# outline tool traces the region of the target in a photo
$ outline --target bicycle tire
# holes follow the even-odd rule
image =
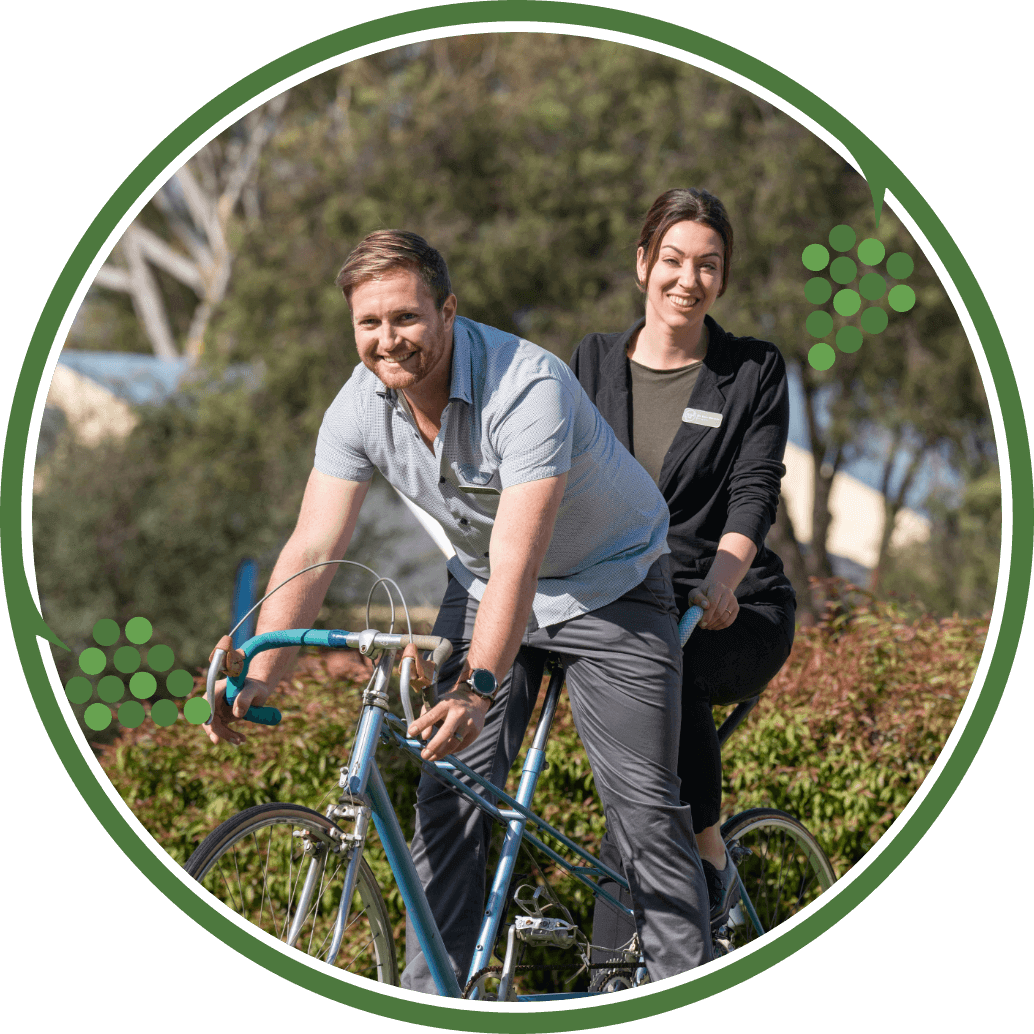
[[[332,851],[338,843],[339,828],[322,814],[298,805],[272,803],[251,807],[221,824],[197,847],[184,866],[186,872],[233,911],[278,940],[286,941],[294,911],[293,904],[304,886],[304,875],[316,856],[323,860],[318,882],[294,947],[315,958],[324,958],[334,927],[346,865],[345,857]],[[354,894],[343,939],[334,964],[335,968],[382,983],[399,986],[399,972],[392,930],[381,890],[366,860],[361,858]]]
[[[835,870],[813,835],[793,816],[775,809],[757,808],[738,813],[722,825],[721,834],[736,863],[741,881],[766,933],[807,907],[836,881]],[[733,908],[729,921],[715,937],[716,953],[725,954],[756,939],[759,935],[741,900]]]

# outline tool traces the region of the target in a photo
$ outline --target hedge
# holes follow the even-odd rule
[[[988,619],[910,617],[898,606],[855,595],[853,605],[831,604],[819,625],[798,631],[791,658],[725,748],[723,818],[749,807],[777,807],[796,815],[813,831],[841,876],[861,858],[899,815],[933,766],[964,704],[985,640]],[[347,761],[366,675],[358,658],[305,656],[276,695],[285,720],[277,729],[252,728],[243,747],[212,746],[199,730],[181,721],[163,730],[148,722],[136,730],[122,730],[114,742],[97,748],[103,765],[120,794],[158,843],[181,864],[214,826],[243,808],[266,801],[299,802],[322,812],[335,795],[339,767]],[[544,817],[592,850],[597,847],[605,825],[591,773],[564,696],[547,749],[548,768],[540,782],[538,807]],[[407,760],[382,749],[378,758],[405,831],[411,832],[417,769]],[[385,892],[399,946],[405,937],[402,903],[373,834],[366,852]],[[592,910],[589,894],[568,878],[558,892],[581,924]],[[524,979],[525,989],[559,988],[572,973],[542,971]],[[522,861],[517,870],[533,881],[544,874]],[[545,877],[554,883],[553,869],[540,858]],[[555,963],[565,965],[573,958],[559,955]]]

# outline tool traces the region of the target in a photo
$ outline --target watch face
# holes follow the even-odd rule
[[[471,674],[470,682],[476,691],[486,696],[493,696],[497,688],[497,681],[493,673],[486,669],[474,669]]]

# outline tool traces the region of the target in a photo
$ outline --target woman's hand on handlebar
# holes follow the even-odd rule
[[[704,612],[699,624],[700,628],[706,630],[719,630],[729,627],[735,620],[739,611],[739,605],[731,587],[717,580],[706,579],[690,596],[689,602],[702,608]]]
[[[239,746],[248,738],[231,725],[242,718],[251,706],[263,706],[270,694],[270,688],[264,681],[249,678],[233,701],[232,706],[225,700],[226,680],[217,681],[215,688],[215,709],[212,721],[202,727],[212,742],[217,744],[224,740]]]

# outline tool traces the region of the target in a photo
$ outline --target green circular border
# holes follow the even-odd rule
[[[1030,453],[1019,394],[1001,335],[974,275],[946,229],[915,188],[882,151],[837,111],[787,76],[739,50],[687,28],[634,13],[545,0],[480,0],[387,16],[335,33],[292,51],[240,80],[190,116],[145,157],[108,200],[73,251],[49,296],[31,340],[14,395],[0,483],[0,542],[11,623],[26,679],[49,736],[75,784],[104,827],[141,871],[189,916],[243,955],[294,983],[336,1001],[394,1019],[467,1031],[518,1032],[528,1030],[531,1016],[537,1031],[566,1031],[630,1021],[684,1006],[732,987],[792,954],[845,916],[889,875],[932,824],[962,779],[982,741],[1002,695],[1017,648],[1027,596],[1034,538],[1034,495]],[[32,410],[59,325],[89,267],[120,221],[157,176],[203,134],[262,92],[315,65],[399,36],[453,27],[517,22],[536,23],[561,31],[580,26],[625,34],[701,57],[768,90],[817,123],[847,148],[870,185],[877,219],[888,188],[929,240],[962,298],[978,334],[1001,406],[1011,473],[1013,517],[1009,577],[1005,587],[1001,626],[982,688],[953,752],[911,816],[864,869],[795,927],[726,966],[648,995],[608,997],[605,1003],[558,1011],[549,1006],[505,1013],[440,1006],[428,998],[415,1002],[353,985],[301,963],[235,925],[166,868],[121,815],[86,762],[56,702],[37,636],[65,647],[44,622],[33,600],[21,553],[23,470]]]

